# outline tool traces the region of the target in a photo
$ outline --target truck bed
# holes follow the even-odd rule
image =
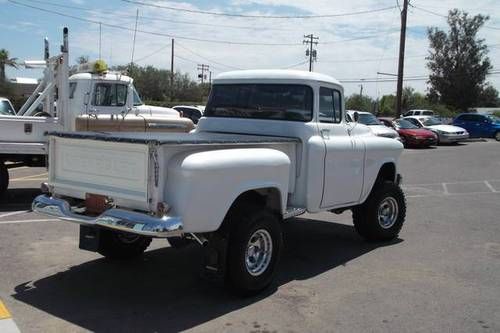
[[[143,144],[172,145],[196,145],[203,144],[207,145],[234,144],[257,144],[284,143],[299,142],[299,139],[295,138],[273,136],[249,135],[221,133],[153,133],[109,133],[78,132],[49,132],[47,135],[65,138],[94,140],[112,142],[132,143]]]

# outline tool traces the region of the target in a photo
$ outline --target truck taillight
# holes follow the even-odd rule
[[[157,215],[159,216],[163,216],[167,214],[171,208],[167,203],[163,202],[159,202],[157,205]]]

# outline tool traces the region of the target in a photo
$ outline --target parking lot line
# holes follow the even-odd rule
[[[0,215],[0,219],[5,217],[17,215],[29,212],[28,210],[23,210],[21,211],[16,211],[3,214]]]
[[[58,219],[32,219],[28,220],[18,220],[4,221],[0,221],[0,224],[9,224],[24,223],[28,223],[45,222],[54,221],[58,221]]]
[[[493,192],[497,192],[493,186],[487,181],[485,179],[484,184]]]
[[[4,303],[0,300],[0,332],[5,333],[19,333],[20,331],[17,326],[13,320],[11,315]]]
[[[11,181],[27,180],[35,180],[35,177],[46,176],[49,174],[47,172],[39,174],[33,175],[31,175],[22,177],[11,179]]]

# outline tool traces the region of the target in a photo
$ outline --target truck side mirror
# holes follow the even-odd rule
[[[359,118],[359,113],[358,112],[354,112],[353,117],[355,122],[358,122]]]

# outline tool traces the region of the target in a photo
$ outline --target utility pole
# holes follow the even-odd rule
[[[137,8],[136,12],[136,16],[134,32],[133,39],[132,53],[131,58],[131,65],[133,65],[134,58],[135,48],[136,37],[137,29],[139,15],[139,11]]]
[[[206,77],[205,72],[209,72],[209,65],[203,64],[198,64],[197,68],[199,72],[200,71],[202,72],[198,74],[198,77],[203,85],[204,81],[205,82]]]
[[[173,101],[174,93],[174,89],[173,85],[174,81],[174,40],[172,37],[171,44],[171,63],[170,72],[171,70],[170,77],[170,97],[171,101]]]
[[[100,21],[99,24],[99,59],[101,59],[101,50],[102,34],[102,25]]]
[[[402,112],[402,95],[403,85],[404,63],[405,47],[406,33],[407,13],[409,0],[404,0],[403,7],[401,14],[401,21],[400,44],[399,54],[398,75],[397,85],[396,108],[396,117],[399,118]]]
[[[360,86],[360,97],[362,100],[363,92],[363,84],[358,85]]]
[[[308,35],[304,35],[303,45],[304,44],[309,44],[309,48],[306,50],[306,54],[309,58],[309,71],[312,72],[312,65],[313,61],[316,61],[317,57],[317,50],[313,48],[313,44],[316,45],[318,44],[319,37],[315,37],[312,33]]]
[[[212,83],[212,71],[209,71],[209,84],[211,87]]]

